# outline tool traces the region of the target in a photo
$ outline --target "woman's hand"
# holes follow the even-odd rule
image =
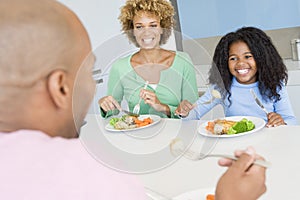
[[[280,114],[278,114],[274,112],[270,112],[270,114],[269,112],[267,116],[268,118],[268,122],[266,126],[269,127],[274,127],[282,125],[286,125],[286,124]]]
[[[261,156],[257,155],[252,147],[248,147],[245,151],[236,151],[235,156],[240,158],[236,162],[228,159],[220,159],[218,163],[222,166],[227,166],[228,168],[226,172],[222,176],[219,180],[217,185],[216,192],[216,199],[221,200],[241,200],[239,199],[248,200],[252,200],[257,199],[266,191],[265,178],[265,168],[254,164],[255,159],[263,159]]]
[[[188,116],[189,112],[194,108],[194,105],[188,101],[187,100],[183,100],[178,106],[176,110],[175,109],[175,114],[179,116],[184,117]]]
[[[121,110],[121,107],[117,101],[111,96],[106,96],[102,98],[98,101],[98,103],[99,105],[104,112],[106,112],[117,109],[120,110]]]
[[[156,111],[165,113],[168,116],[170,116],[170,109],[168,105],[161,103],[154,92],[146,89],[142,89],[140,92],[140,96],[144,101],[144,103],[149,105],[155,109]]]

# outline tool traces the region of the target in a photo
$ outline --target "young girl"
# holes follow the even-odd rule
[[[236,32],[229,33],[222,37],[215,50],[212,66],[209,73],[209,83],[211,87],[194,105],[186,100],[182,101],[175,112],[180,115],[189,119],[199,119],[216,105],[220,104],[224,107],[225,116],[254,116],[262,118],[267,122],[267,126],[277,126],[286,124],[293,125],[298,123],[293,113],[285,85],[286,85],[288,77],[287,70],[280,56],[269,37],[260,29],[252,27],[239,28]],[[221,93],[222,98],[213,100],[210,104],[202,104],[211,98],[211,92],[214,88]],[[253,90],[257,97],[262,102],[268,113],[267,115],[256,103],[250,91]]]

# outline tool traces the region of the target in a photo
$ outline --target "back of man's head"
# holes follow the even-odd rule
[[[50,135],[55,135],[54,131],[63,131],[59,121],[63,122],[68,118],[69,122],[72,115],[72,102],[71,97],[76,74],[84,59],[89,53],[91,49],[88,36],[80,21],[74,13],[61,4],[54,0],[0,0],[0,91],[0,131],[10,132],[20,129],[38,129],[46,132]],[[66,129],[75,129],[71,125],[65,124]],[[57,124],[53,125],[52,118],[56,118]],[[61,120],[57,120],[57,116],[61,116]],[[37,123],[43,124],[43,127]]]

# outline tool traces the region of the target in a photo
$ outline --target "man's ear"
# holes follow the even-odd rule
[[[48,80],[48,86],[49,94],[55,105],[60,108],[65,108],[69,106],[70,102],[71,95],[70,90],[70,86],[68,83],[67,79],[67,75],[65,71],[61,70],[55,70],[49,75]]]

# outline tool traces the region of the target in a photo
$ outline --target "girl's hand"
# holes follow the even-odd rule
[[[98,101],[99,106],[103,109],[102,110],[106,112],[117,109],[120,110],[121,110],[121,107],[117,101],[111,96],[106,96],[102,98]]]
[[[188,116],[189,112],[194,108],[194,105],[188,101],[187,100],[183,100],[178,106],[176,110],[175,109],[175,114],[179,115],[183,117],[184,117]]]
[[[286,124],[281,116],[281,115],[278,114],[274,112],[270,112],[267,117],[268,117],[268,122],[266,126],[269,127],[274,127],[282,125],[286,125]]]
[[[154,108],[156,111],[165,113],[168,116],[170,116],[170,109],[168,105],[164,104],[161,103],[154,92],[149,90],[143,89],[140,92],[140,97],[144,100],[145,104],[147,104]]]

